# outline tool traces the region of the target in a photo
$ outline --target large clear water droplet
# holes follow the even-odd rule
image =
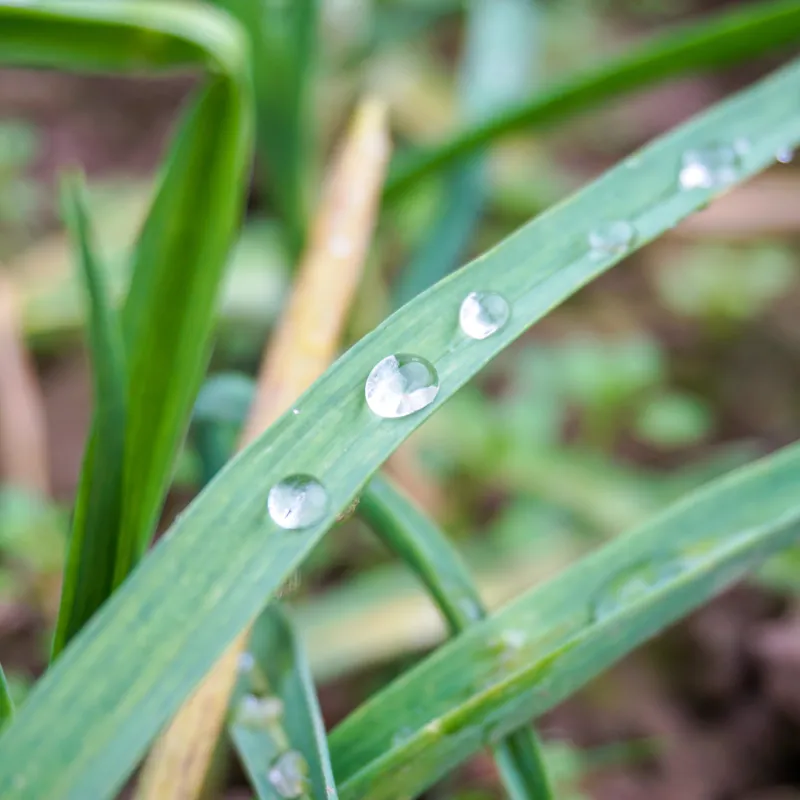
[[[268,774],[268,779],[279,795],[287,800],[301,796],[306,791],[308,769],[305,759],[298,751],[288,750],[277,757],[270,767]]]
[[[775,154],[775,158],[779,163],[788,164],[793,160],[794,156],[794,151],[792,147],[787,146],[778,149]]]
[[[642,562],[627,569],[616,576],[602,589],[592,607],[592,615],[595,622],[599,622],[609,616],[618,612],[626,606],[654,591],[680,574],[683,568],[683,561],[676,558]]]
[[[275,723],[283,715],[283,703],[277,697],[261,697],[251,694],[245,694],[237,706],[235,717],[236,723],[250,728],[263,729]]]
[[[506,324],[510,316],[510,306],[504,297],[499,294],[491,292],[471,292],[462,302],[459,314],[459,321],[462,331],[471,338],[479,340],[484,339],[502,329]]]
[[[328,495],[323,485],[310,475],[298,474],[285,478],[271,488],[268,498],[268,512],[273,521],[283,528],[293,530],[305,528],[319,522],[326,514],[328,507]]]
[[[387,357],[380,361],[369,374],[365,386],[366,401],[373,413],[383,418],[397,418],[409,415],[424,408],[433,402],[439,390],[438,375],[433,365],[421,357],[405,354],[396,354]]]
[[[588,239],[592,254],[599,258],[621,254],[630,249],[636,240],[636,228],[629,222],[623,220],[604,222],[589,233]]]
[[[726,186],[736,180],[740,164],[741,148],[737,149],[729,145],[717,145],[703,148],[688,150],[683,154],[679,178],[679,184],[682,189],[687,190],[698,188],[713,188]]]

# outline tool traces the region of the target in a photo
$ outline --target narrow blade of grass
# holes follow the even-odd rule
[[[247,626],[388,456],[489,360],[547,312],[625,256],[620,251],[601,256],[590,251],[586,238],[600,219],[625,219],[636,229],[633,250],[666,231],[724,191],[774,163],[774,152],[800,142],[800,107],[785,100],[800,91],[800,62],[793,63],[639,151],[635,160],[619,165],[576,195],[544,213],[481,258],[454,273],[404,307],[347,352],[296,402],[300,414],[286,413],[229,464],[198,497],[35,687],[13,724],[0,736],[0,797],[106,797],[126,779],[151,740],[237,635]],[[390,353],[418,353],[436,366],[440,386],[434,402],[412,415],[388,421],[371,413],[364,400],[364,381],[375,364]],[[266,509],[269,490],[286,476],[311,473],[327,489],[327,511],[305,529],[284,530],[272,521]],[[681,191],[677,175],[685,150],[742,138],[751,146],[737,158],[731,184]],[[470,340],[458,330],[459,307],[465,295],[477,289],[500,292],[513,309],[506,326],[484,340]],[[518,713],[504,709],[502,736],[536,710],[522,703]],[[442,767],[423,759],[413,779]],[[765,515],[771,513],[767,503],[758,505]],[[87,691],[86,675],[96,676]]]
[[[482,746],[499,740],[524,720],[548,710],[634,648],[735,581],[768,556],[792,543],[800,532],[800,500],[795,489],[800,474],[799,444],[736,472],[678,503],[642,528],[611,543],[449,643],[360,708],[333,732],[329,743],[342,798],[365,800],[416,795]],[[400,728],[415,731],[399,746],[392,745],[392,734]],[[425,691],[426,704],[414,702]]]
[[[123,508],[114,581],[118,584],[127,576],[151,541],[169,482],[175,454],[206,367],[217,299],[225,263],[240,221],[250,154],[252,122],[247,94],[231,90],[230,81],[214,77],[203,90],[187,116],[176,141],[161,184],[137,244],[133,266],[133,275],[122,318],[128,366],[127,413],[123,490]]]
[[[311,797],[336,800],[337,795],[327,744],[327,738],[308,662],[294,626],[279,606],[272,604],[262,613],[253,628],[245,661],[248,665],[252,656],[253,663],[240,679],[234,703],[234,710],[247,692],[257,695],[266,691],[282,703],[282,714],[273,724],[262,726],[245,725],[234,716],[229,729],[234,744],[258,797],[262,800],[281,800],[284,796],[276,788],[273,769],[280,772],[281,759],[293,751],[302,755],[308,770]]]
[[[357,288],[371,237],[386,162],[389,154],[385,107],[376,101],[365,101],[358,109],[343,148],[333,166],[289,305],[264,357],[258,388],[241,441],[246,444],[262,433],[321,374],[334,357],[350,304]],[[159,740],[142,773],[139,797],[143,799],[196,798],[203,789],[212,755],[222,728],[235,678],[235,667],[247,636],[246,630],[236,638],[205,680],[181,710]]]
[[[601,105],[609,99],[687,73],[711,70],[751,58],[761,53],[797,42],[800,37],[800,6],[793,0],[779,0],[714,16],[709,20],[668,33],[609,64],[590,71],[467,129],[437,148],[398,157],[387,182],[385,197],[390,198],[400,194],[417,180],[482,148],[496,139],[513,132],[554,123],[580,111]]]
[[[10,692],[7,680],[4,671],[0,665],[0,729],[13,720],[15,711],[14,704]]]
[[[87,213],[84,183],[80,175],[66,175],[60,188],[62,214],[72,240],[88,303],[88,343],[92,366],[94,405],[92,429],[84,457],[84,466],[72,519],[71,533],[53,649],[57,654],[112,592],[117,549],[116,533],[120,523],[126,399],[126,377],[121,329],[116,312],[110,305]]]
[[[458,635],[485,616],[485,609],[477,589],[457,552],[450,544],[445,535],[384,478],[376,474],[362,496],[358,511],[370,525],[416,574],[424,584],[447,620],[453,635]],[[493,747],[495,758],[504,784],[511,800],[547,800],[553,797],[539,742],[531,729],[521,728]]]
[[[268,0],[214,0],[214,4],[226,10],[241,22],[250,37],[252,69],[258,121],[256,139],[258,152],[265,168],[265,184],[276,203],[285,226],[287,243],[294,258],[302,251],[310,210],[312,184],[316,174],[312,95],[317,59],[317,32],[320,0],[295,0],[285,3]]]
[[[460,92],[464,118],[467,123],[487,118],[521,98],[530,88],[532,68],[537,53],[538,7],[532,0],[474,0],[467,4],[466,39],[460,69]],[[484,159],[479,155],[465,159],[453,166],[447,177],[442,206],[423,242],[401,274],[394,292],[395,307],[399,307],[449,273],[463,257],[484,205]]]

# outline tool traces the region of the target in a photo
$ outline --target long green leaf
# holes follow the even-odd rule
[[[72,240],[88,301],[88,341],[92,364],[94,403],[93,435],[87,447],[77,503],[73,514],[71,539],[63,582],[54,648],[56,652],[76,633],[113,590],[113,578],[117,552],[116,531],[120,521],[125,421],[125,368],[121,329],[115,310],[111,307],[90,229],[84,183],[80,176],[67,176],[62,182],[61,202],[63,215]]]
[[[15,711],[14,704],[10,692],[7,680],[4,671],[0,665],[0,729],[13,720]]]
[[[226,10],[239,20],[250,37],[252,66],[258,121],[256,139],[259,154],[266,170],[266,184],[278,207],[286,228],[286,238],[292,255],[297,256],[301,252],[310,210],[312,181],[315,176],[312,101],[313,80],[316,66],[316,40],[319,12],[319,0],[293,0],[289,2],[275,2],[271,0],[213,0],[214,4]]]
[[[399,157],[390,173],[385,192],[387,198],[400,194],[417,180],[482,148],[502,136],[518,131],[554,123],[580,111],[600,106],[609,99],[687,73],[711,70],[751,58],[764,52],[795,43],[800,39],[800,5],[794,0],[777,0],[718,15],[709,20],[668,33],[609,64],[592,70],[493,117],[468,128],[436,148]]]
[[[800,498],[796,489],[800,473],[800,444],[731,474],[679,503],[642,528],[611,543],[443,647],[351,715],[330,737],[331,753],[344,800],[372,800],[414,796],[481,747],[499,740],[522,722],[553,707],[636,646],[746,574],[768,556],[794,542],[800,532]],[[401,745],[392,745],[392,735],[399,729],[410,732]]]
[[[370,525],[421,579],[448,621],[453,634],[460,634],[485,616],[485,610],[478,591],[461,559],[444,534],[380,475],[376,475],[368,485],[359,503],[359,512]],[[493,748],[502,779],[511,800],[532,800],[553,798],[540,746],[532,730],[522,727]]]
[[[254,659],[239,679],[233,705],[244,702],[247,692],[253,697],[267,693],[281,702],[281,712],[271,724],[256,725],[243,723],[235,714],[230,729],[232,739],[258,797],[262,800],[282,800],[286,795],[281,793],[276,778],[290,778],[305,773],[303,783],[310,784],[310,796],[319,800],[336,799],[336,788],[328,751],[326,733],[306,656],[291,621],[277,604],[272,604],[261,614],[252,631],[247,655]],[[292,757],[296,754],[303,756],[300,764]]]
[[[683,153],[712,143],[746,139],[751,147],[736,160],[732,182],[741,181],[772,164],[776,150],[800,141],[800,106],[786,101],[800,90],[800,63],[793,63],[648,146],[567,201],[549,210],[478,260],[445,279],[392,316],[342,356],[296,403],[299,414],[287,413],[223,469],[83,630],[32,692],[14,722],[0,738],[0,797],[106,798],[126,779],[152,738],[226,648],[301,561],[389,454],[481,367],[551,309],[623,258],[623,253],[592,254],[586,239],[601,219],[627,219],[638,233],[633,247],[643,245],[701,207],[728,187],[681,190],[677,179]],[[393,352],[421,354],[437,367],[440,388],[434,402],[414,415],[388,420],[373,415],[364,401],[364,382],[376,362]],[[329,502],[318,522],[301,530],[284,530],[272,522],[266,510],[269,489],[288,475],[311,473],[325,486]],[[457,322],[464,295],[476,290],[498,291],[513,308],[506,327],[479,342],[462,335]]]

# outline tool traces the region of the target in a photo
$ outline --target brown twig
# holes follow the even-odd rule
[[[3,482],[43,496],[49,495],[49,483],[45,417],[40,387],[23,342],[17,298],[10,281],[0,272],[0,478]]]
[[[262,433],[327,368],[337,352],[338,342],[361,275],[374,226],[389,150],[385,106],[377,101],[366,101],[358,108],[342,149],[331,168],[289,304],[263,359],[255,401],[241,441],[244,445]],[[214,751],[221,732],[236,674],[236,664],[250,631],[240,634],[178,714],[156,745],[143,771],[137,795],[140,800],[193,800],[202,794]]]

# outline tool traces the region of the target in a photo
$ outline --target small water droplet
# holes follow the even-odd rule
[[[624,253],[632,246],[636,238],[636,230],[630,222],[623,220],[604,222],[589,233],[588,239],[593,256],[600,258]]]
[[[239,656],[237,662],[237,670],[241,675],[250,675],[255,667],[255,659],[251,652],[242,652]]]
[[[682,189],[687,190],[698,188],[712,188],[725,186],[732,182],[736,179],[739,166],[739,157],[742,151],[728,145],[718,145],[697,149],[688,150],[683,154],[681,167],[679,175],[679,184]]]
[[[793,160],[794,156],[794,149],[788,146],[777,149],[775,154],[775,158],[779,163],[788,164]]]
[[[265,728],[276,722],[283,715],[283,703],[277,697],[258,697],[252,694],[245,694],[237,706],[235,717],[236,723],[250,728]]]
[[[675,558],[654,561],[650,560],[626,569],[607,583],[592,606],[593,621],[598,622],[620,610],[634,601],[654,591],[680,574],[683,568],[683,561]]]
[[[277,757],[273,762],[269,770],[268,779],[279,795],[287,800],[301,796],[305,792],[307,785],[307,776],[308,768],[304,757],[298,752],[294,750],[288,750]]]
[[[273,521],[283,528],[293,530],[305,528],[318,522],[325,516],[328,506],[328,495],[323,485],[310,475],[297,474],[288,477],[271,487],[268,498],[268,512]]]
[[[395,354],[382,359],[369,374],[365,386],[366,401],[373,413],[384,418],[397,418],[406,416],[424,408],[433,402],[439,390],[438,375],[433,365],[421,357],[405,354]]]
[[[293,408],[292,411],[293,415],[298,415],[300,414],[300,410],[297,408]]]
[[[486,338],[503,328],[506,324],[510,315],[510,306],[504,297],[499,294],[491,292],[470,292],[461,304],[459,314],[459,321],[462,331],[471,338],[481,340]]]

